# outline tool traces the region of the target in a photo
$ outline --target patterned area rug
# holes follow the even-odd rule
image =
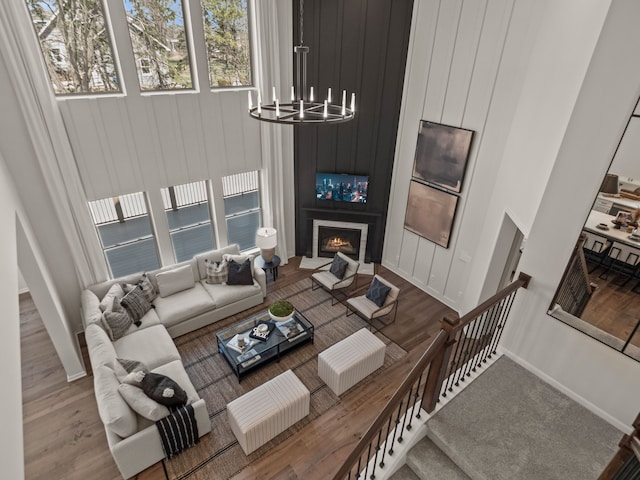
[[[212,424],[212,433],[201,438],[199,444],[164,463],[168,477],[173,480],[186,479],[227,479],[270,451],[275,446],[339,403],[340,399],[317,376],[317,354],[368,324],[356,315],[346,316],[343,304],[332,305],[328,293],[319,288],[313,292],[308,279],[277,290],[272,297],[289,299],[315,326],[314,343],[304,345],[283,356],[279,362],[272,362],[246,375],[240,383],[224,358],[217,351],[215,332],[239,320],[251,316],[265,307],[258,307],[175,339],[186,370],[201,398],[205,399]],[[310,414],[305,418],[248,456],[244,454],[228,424],[226,409],[226,404],[288,369],[292,370],[311,392]],[[380,333],[376,333],[378,337],[387,345],[384,366],[362,382],[369,381],[405,355],[405,351]]]

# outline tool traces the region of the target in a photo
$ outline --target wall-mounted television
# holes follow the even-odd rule
[[[316,173],[316,200],[358,203],[367,203],[367,198],[369,177],[365,175],[342,174],[328,173]]]

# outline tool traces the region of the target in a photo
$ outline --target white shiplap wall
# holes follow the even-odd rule
[[[258,122],[251,120],[246,113],[247,90],[177,93],[65,99],[59,103],[88,199],[94,200],[132,192],[155,190],[163,187],[207,179],[218,179],[222,176],[261,168],[260,133]]]
[[[473,226],[482,220],[482,204],[487,201],[494,177],[487,170],[497,168],[504,140],[495,132],[507,132],[514,109],[513,102],[504,101],[518,91],[518,77],[500,83],[501,72],[515,70],[528,36],[532,10],[529,2],[518,6],[514,0],[417,0],[414,5],[412,36],[410,42],[404,94],[396,153],[383,260],[383,264],[456,309],[466,278],[465,273],[473,254],[473,243],[459,241],[461,225],[469,220]],[[445,249],[404,229],[404,219],[419,123],[422,119],[474,130],[475,134],[449,247]],[[500,96],[495,95],[497,85],[501,85]]]

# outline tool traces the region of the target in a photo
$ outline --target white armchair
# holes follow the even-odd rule
[[[388,287],[388,292],[380,306],[366,294],[371,290],[368,290],[365,294],[359,295],[354,294],[348,299],[346,304],[347,308],[346,312],[348,317],[352,313],[356,313],[363,318],[368,321],[372,327],[371,321],[389,315],[393,310],[394,316],[391,323],[395,321],[397,313],[398,297],[400,292],[399,288],[395,286],[383,278],[378,275],[375,275],[369,288],[376,283],[381,284],[385,287]]]
[[[312,281],[312,290],[321,287],[327,290],[331,294],[333,306],[335,303],[335,292],[339,290],[346,289],[353,286],[354,290],[357,286],[357,274],[359,267],[359,262],[356,261],[337,251],[336,256],[346,262],[347,264],[344,274],[341,278],[333,274],[330,268],[334,261],[329,262],[314,269],[311,277]]]

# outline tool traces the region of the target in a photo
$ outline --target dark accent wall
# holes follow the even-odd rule
[[[344,221],[369,224],[369,237],[367,245],[367,260],[380,262],[381,258],[401,102],[413,4],[413,0],[304,0],[304,42],[310,49],[308,56],[308,86],[314,85],[317,98],[324,98],[328,87],[332,87],[334,101],[341,98],[342,89],[347,89],[349,99],[352,91],[356,93],[356,119],[343,124],[318,126],[296,126],[294,132],[296,212],[296,255],[311,255],[312,219]],[[369,196],[367,205],[320,201],[315,200],[315,172],[362,174],[369,175]],[[294,0],[294,44],[299,44],[299,0]]]

